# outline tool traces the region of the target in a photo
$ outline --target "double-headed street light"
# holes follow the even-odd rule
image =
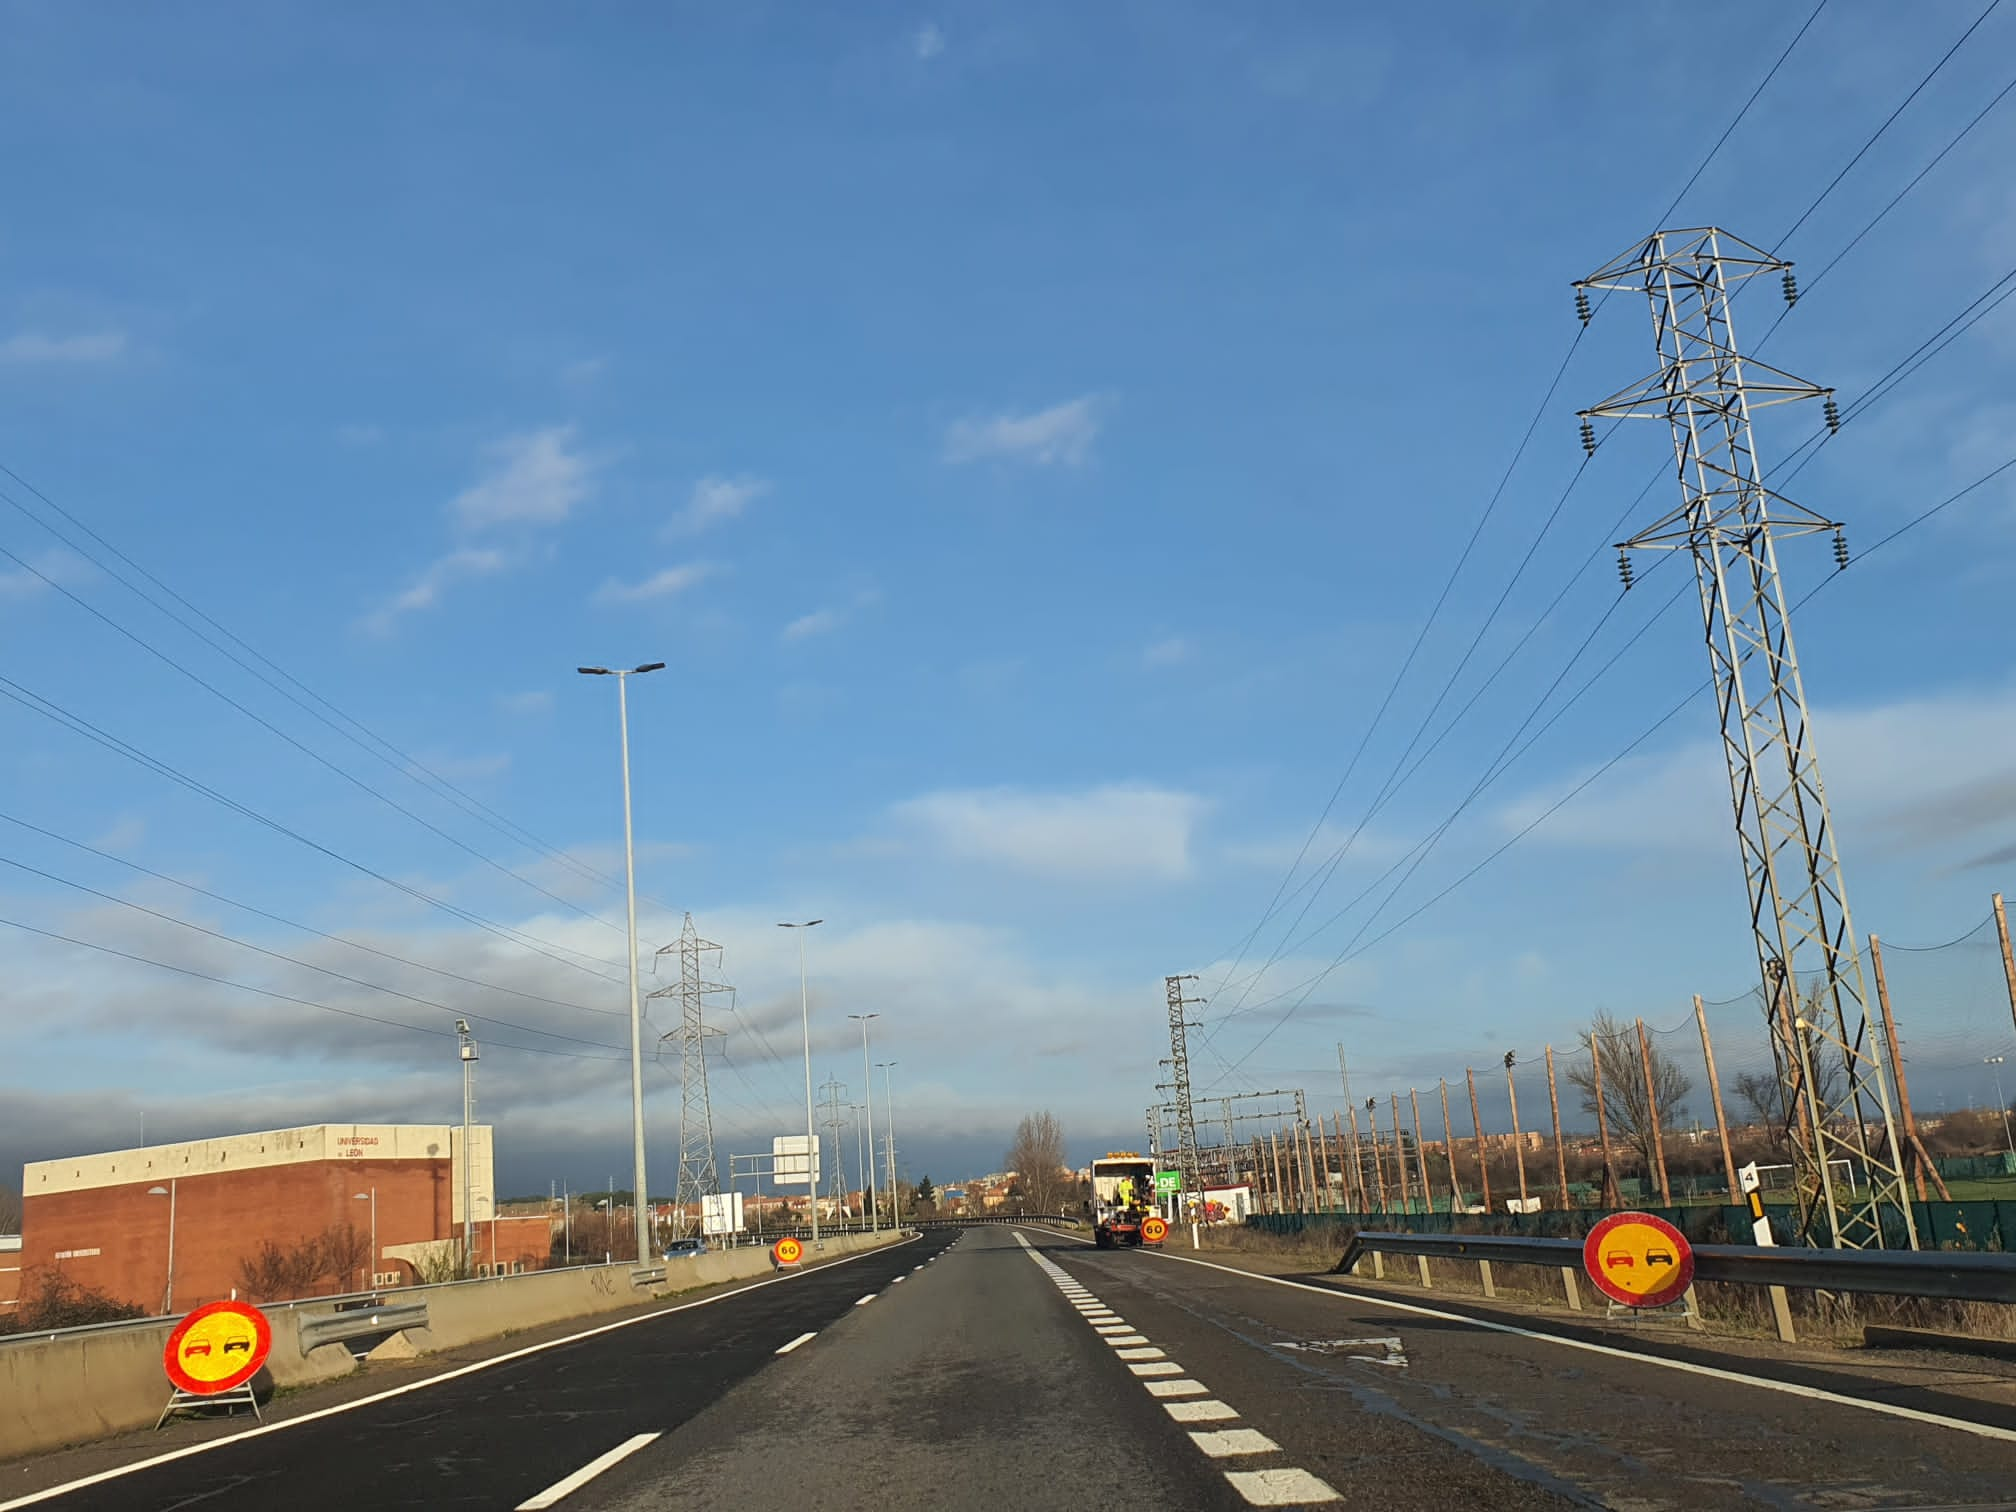
[[[804,1068],[807,1123],[806,1172],[812,1243],[816,1251],[819,1246],[816,1176],[817,1139],[813,1105],[809,1028],[809,999],[806,983],[805,950],[805,931],[822,923],[823,918],[809,921],[781,923],[777,926],[798,931],[801,985],[801,1016],[804,1038]]]
[[[871,1220],[871,1232],[879,1232],[879,1215],[876,1211],[876,1188],[873,1165],[872,1073],[870,1069],[869,1021],[882,1016],[878,1013],[848,1014],[849,1019],[860,1021],[862,1029],[864,1060],[864,1081],[867,1085],[866,1104],[866,1118],[869,1135],[869,1160],[865,1162],[864,1177],[867,1184],[867,1197]]]
[[[631,1088],[632,1093],[634,1182],[637,1194],[636,1213],[637,1260],[640,1265],[649,1265],[651,1254],[647,1214],[649,1209],[643,1112],[642,1053],[630,771],[627,726],[627,677],[663,669],[663,661],[622,669],[583,666],[576,669],[581,675],[613,675],[618,681],[625,848],[630,1012]]]

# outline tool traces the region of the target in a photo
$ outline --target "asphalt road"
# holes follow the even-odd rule
[[[1226,1508],[1347,1503],[1397,1512],[1592,1506],[1644,1509],[1754,1506],[1844,1508],[2016,1507],[2016,1442],[1830,1399],[1823,1388],[1858,1394],[1852,1375],[1774,1387],[1384,1304],[1344,1290],[1296,1286],[1141,1251],[1101,1252],[1041,1230],[972,1229],[955,1241],[943,1234],[651,1319],[64,1494],[42,1505],[63,1509],[279,1506],[291,1509],[427,1506],[601,1512],[752,1505],[831,1508]],[[1858,1383],[1874,1400],[1921,1414],[1967,1409],[1924,1392]]]

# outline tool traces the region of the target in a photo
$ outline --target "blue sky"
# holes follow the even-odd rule
[[[666,660],[631,699],[646,952],[692,911],[738,991],[715,1081],[724,1149],[757,1149],[803,1114],[793,957],[775,919],[825,915],[811,942],[816,1077],[861,1083],[847,1012],[880,1011],[878,1058],[895,1057],[905,1168],[945,1176],[993,1166],[1021,1112],[1054,1108],[1078,1155],[1137,1134],[1166,1046],[1161,976],[1201,974],[1200,1086],[1303,1087],[1331,1107],[1337,1042],[1380,1093],[1566,1043],[1596,1007],[1680,1025],[1691,993],[1735,999],[1753,971],[1709,703],[1704,697],[1481,874],[1302,993],[1299,985],[1435,896],[1707,675],[1682,564],[1667,564],[1610,617],[1568,690],[1656,614],[1657,625],[1465,812],[1362,936],[1380,896],[1303,939],[1439,825],[1616,597],[1611,526],[1650,478],[1635,526],[1675,503],[1655,424],[1608,439],[1532,555],[1431,732],[1570,584],[1519,655],[1361,835],[1293,936],[1276,916],[1232,967],[1369,725],[1373,736],[1310,855],[1324,858],[1362,817],[1581,462],[1573,414],[1652,368],[1643,304],[1612,301],[1576,353],[1385,719],[1372,718],[1576,333],[1569,286],[1648,231],[1810,10],[1712,4],[1696,18],[1727,70],[1678,69],[1669,14],[1150,6],[492,7],[7,7],[0,141],[15,169],[0,245],[0,462],[400,754],[374,756],[127,589],[134,572],[1,476],[0,673],[323,848],[316,851],[11,703],[0,703],[0,811],[382,954],[372,956],[0,822],[0,856],[324,968],[311,971],[8,867],[0,914],[41,930],[438,1033],[458,1011],[484,1015],[483,1113],[498,1120],[505,1185],[599,1181],[625,1164],[628,1073],[605,1056],[625,1032],[613,689],[575,664]],[[1976,926],[2009,867],[2016,701],[2005,657],[2012,495],[2006,475],[1832,582],[1797,622],[1858,924],[1908,944]],[[451,1118],[458,1104],[451,1043],[7,929],[9,1052],[0,1071],[0,1163],[129,1141],[320,1118]],[[2016,17],[1993,14],[1783,246],[1809,290],[1767,348],[1771,362],[1855,396],[2006,270],[2016,101],[2003,103],[1822,279],[1813,278],[2006,82]],[[1773,245],[1980,11],[1832,1],[1671,217]],[[1788,491],[1869,544],[2015,451],[2016,323],[1993,313],[1820,451]],[[1951,1038],[1922,1096],[1956,1098],[2011,1032],[1974,955],[1950,985],[1898,1008],[1907,1033]],[[654,1186],[670,1184],[677,1085],[653,1068]],[[1772,410],[1758,431],[1766,462],[1807,438],[1819,416]],[[1786,548],[1795,593],[1829,575],[1823,540]],[[1777,317],[1764,288],[1738,306],[1746,338]],[[1763,1053],[1733,1007],[1727,1057]]]

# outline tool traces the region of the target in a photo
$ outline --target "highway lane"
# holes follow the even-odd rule
[[[2016,1443],[1862,1408],[1555,1342],[1191,1263],[1182,1256],[1093,1250],[1060,1238],[1041,1241],[1048,1253],[1280,1445],[1284,1453],[1358,1502],[1393,1508],[1522,1505],[1522,1495],[1557,1504],[1643,1509],[1745,1507],[1905,1508],[2016,1505]],[[1830,1381],[1835,1390],[1929,1410],[1970,1411],[1969,1405],[1857,1380],[1846,1365]]]
[[[767,1284],[743,1288],[510,1360],[260,1433],[219,1441],[214,1447],[48,1498],[0,1503],[0,1508],[31,1504],[61,1512],[116,1512],[223,1504],[308,1512],[407,1507],[509,1509],[633,1435],[669,1429],[704,1411],[739,1381],[779,1362],[778,1348],[847,1316],[863,1294],[880,1290],[956,1241],[952,1234],[934,1234]]]

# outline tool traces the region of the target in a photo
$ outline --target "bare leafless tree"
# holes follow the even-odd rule
[[[1598,1012],[1582,1038],[1584,1050],[1567,1069],[1567,1080],[1582,1092],[1582,1109],[1593,1118],[1597,1112],[1595,1064],[1589,1052],[1590,1045],[1601,1058],[1604,1113],[1613,1135],[1636,1151],[1648,1172],[1653,1166],[1653,1124],[1636,1024],[1623,1022],[1607,1011]],[[1661,1129],[1677,1129],[1693,1082],[1656,1044],[1651,1047],[1652,1076]]]
[[[23,1215],[21,1194],[9,1187],[0,1186],[0,1234],[20,1234]]]
[[[1006,1167],[1015,1173],[1015,1188],[1025,1212],[1053,1214],[1060,1212],[1072,1181],[1065,1167],[1063,1134],[1056,1118],[1047,1110],[1025,1116],[1020,1122],[1005,1158]]]

